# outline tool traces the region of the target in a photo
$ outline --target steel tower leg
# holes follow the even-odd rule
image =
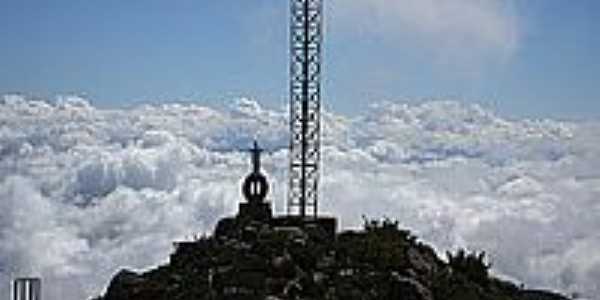
[[[321,63],[323,12],[322,0],[291,0],[290,51],[290,133],[290,166],[288,198],[288,214],[303,217],[316,217],[318,213],[318,196],[320,149],[320,133]]]

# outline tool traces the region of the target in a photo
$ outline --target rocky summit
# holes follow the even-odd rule
[[[445,260],[440,259],[431,247],[419,241],[408,231],[399,229],[396,221],[366,221],[363,230],[341,232],[331,237],[317,226],[272,226],[269,222],[236,218],[221,220],[214,235],[189,242],[177,243],[169,263],[142,274],[122,270],[113,278],[104,295],[96,300],[257,299],[351,299],[463,300],[479,299],[526,300],[556,300],[569,299],[560,295],[544,291],[525,290],[511,283],[490,276],[484,253],[476,253],[459,250],[455,253],[448,253]]]

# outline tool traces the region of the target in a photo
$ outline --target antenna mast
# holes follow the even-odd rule
[[[290,129],[291,133],[290,142],[290,159],[288,201],[288,215],[295,215],[304,218],[308,216],[317,217],[320,152],[320,136],[321,60],[323,17],[323,0],[291,0],[290,51]]]

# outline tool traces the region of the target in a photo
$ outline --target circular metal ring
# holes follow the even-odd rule
[[[250,202],[262,202],[265,198],[268,192],[269,187],[265,176],[259,173],[252,173],[246,177],[243,184],[242,189],[243,194],[246,199]]]

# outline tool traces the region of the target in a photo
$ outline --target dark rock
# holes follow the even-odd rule
[[[267,222],[243,222],[243,227],[234,217],[221,222],[222,230],[218,237],[204,237],[196,241],[177,243],[169,264],[142,274],[122,270],[113,279],[101,300],[154,300],[199,299],[269,299],[273,300],[308,299],[380,300],[385,299],[420,300],[563,300],[568,298],[548,292],[521,290],[512,283],[493,278],[480,270],[487,269],[481,254],[460,252],[452,256],[453,265],[438,258],[432,248],[418,241],[407,230],[399,230],[396,225],[388,223],[369,223],[364,230],[343,232],[330,239],[323,239],[322,232],[313,228],[307,229],[301,225],[295,226],[274,227]]]
[[[558,294],[546,291],[531,290],[527,290],[525,291],[521,291],[519,294],[519,300],[569,300],[569,298],[563,296]]]
[[[133,272],[126,270],[121,270],[113,279],[111,282],[104,298],[106,299],[119,300],[124,300],[131,299],[136,292],[140,287],[144,287],[146,284],[142,278],[137,274]]]

